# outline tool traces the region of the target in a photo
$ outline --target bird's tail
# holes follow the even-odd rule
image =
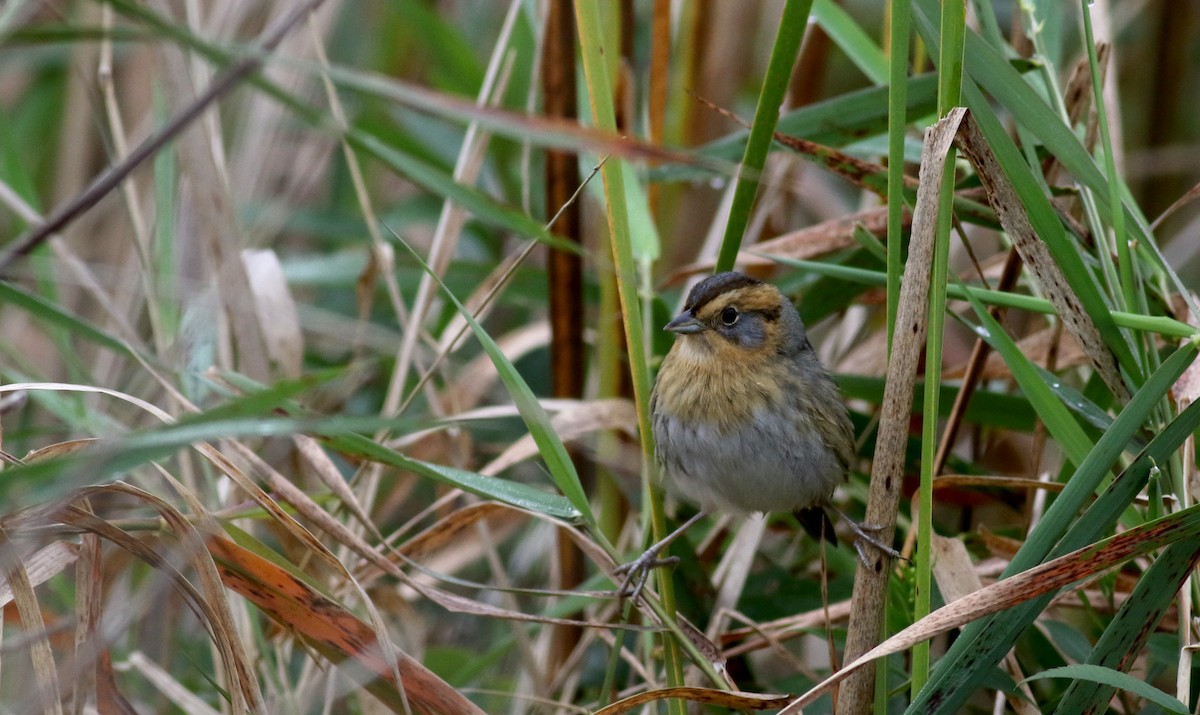
[[[824,538],[831,545],[836,546],[838,542],[831,519],[827,511],[822,506],[813,506],[793,511],[794,515],[808,534],[817,540]]]

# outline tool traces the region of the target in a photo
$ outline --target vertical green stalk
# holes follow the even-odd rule
[[[772,141],[780,110],[806,27],[813,0],[787,0],[758,101],[754,119],[740,168],[729,217],[716,265],[716,272],[728,271],[733,268],[758,188],[758,178],[762,171]]]
[[[638,296],[637,266],[633,256],[632,240],[623,169],[619,160],[604,161],[601,171],[607,203],[607,214],[617,285],[621,306],[642,447],[642,471],[648,478],[654,471],[653,440],[650,423],[649,404],[651,385],[641,306]],[[612,85],[605,62],[605,47],[599,6],[595,0],[574,0],[585,76],[594,125],[602,131],[617,132]],[[679,645],[669,636],[663,639],[667,682],[673,686],[683,686],[683,671]],[[647,489],[655,539],[661,539],[667,532],[659,489]],[[662,607],[672,618],[675,612],[675,598],[669,571],[658,570],[658,584]],[[671,700],[671,712],[684,713],[682,701]]]
[[[1108,123],[1100,71],[1097,60],[1093,30],[1089,7],[1091,0],[1081,0],[1081,9],[1093,91],[1093,100],[1097,114],[1100,139],[1103,143],[1103,147],[1108,187],[1113,239],[1118,262],[1119,278],[1125,310],[1136,311],[1139,305],[1132,253],[1129,249],[1125,228],[1125,218],[1120,188],[1121,184],[1116,171],[1112,140]]]
[[[939,198],[939,213],[931,278],[924,396],[919,504],[918,543],[916,554],[917,588],[913,618],[918,621],[929,613],[932,584],[932,540],[933,484],[938,433],[938,410],[948,274],[948,258],[955,177],[954,168],[956,153],[953,148],[948,152]],[[960,102],[965,36],[965,0],[945,0],[942,4],[940,29],[941,45],[938,64],[939,78],[938,113],[943,117]],[[924,642],[913,649],[912,681],[911,694],[915,698],[928,679],[929,671],[929,644]]]
[[[906,117],[908,65],[911,24],[911,8],[908,0],[892,0],[889,27],[889,103],[887,201],[888,205],[887,232],[887,332],[889,355],[895,324],[904,258],[903,253],[902,224],[904,205],[904,141],[907,122]]]

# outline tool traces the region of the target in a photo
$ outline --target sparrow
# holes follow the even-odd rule
[[[678,337],[661,365],[650,400],[655,451],[669,492],[698,505],[701,511],[634,561],[616,570],[627,577],[621,589],[622,596],[637,598],[650,569],[676,561],[658,558],[659,550],[706,514],[717,512],[742,516],[757,512],[792,512],[810,535],[837,543],[829,511],[835,488],[847,478],[855,455],[855,432],[838,387],[812,347],[803,323],[793,304],[777,287],[734,271],[706,277],[689,292],[683,311],[664,327]],[[869,543],[894,557],[899,553],[869,533],[878,527],[857,524],[837,512],[854,527],[859,556],[867,561],[861,542]]]

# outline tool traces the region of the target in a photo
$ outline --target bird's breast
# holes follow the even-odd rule
[[[686,423],[698,425],[721,434],[728,434],[749,424],[758,412],[779,408],[785,401],[785,377],[780,371],[733,351],[705,351],[689,340],[679,342],[664,361],[656,387],[656,412],[672,416]]]

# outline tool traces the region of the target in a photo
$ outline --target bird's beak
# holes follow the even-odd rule
[[[700,332],[704,329],[704,325],[689,311],[685,311],[677,316],[664,326],[664,330],[680,334],[692,334]]]

